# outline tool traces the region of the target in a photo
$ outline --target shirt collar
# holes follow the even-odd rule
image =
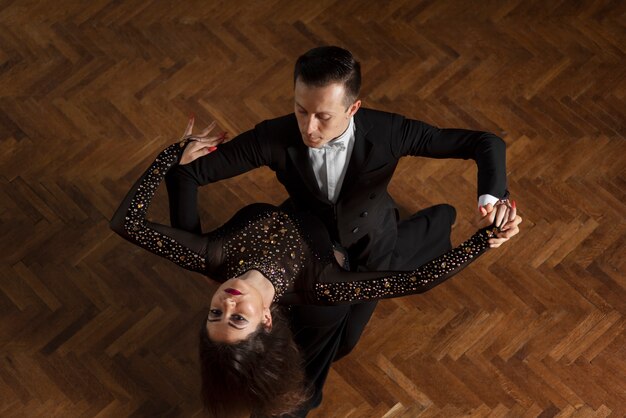
[[[336,144],[342,143],[342,144],[346,145],[349,140],[354,134],[354,119],[353,115],[350,119],[350,120],[349,124],[345,131],[339,136],[331,141],[330,141],[324,146],[332,146]]]

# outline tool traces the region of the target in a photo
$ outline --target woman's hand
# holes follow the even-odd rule
[[[198,158],[206,155],[217,150],[217,146],[227,139],[227,133],[223,132],[216,136],[209,136],[210,132],[215,128],[216,122],[214,121],[199,134],[193,135],[194,117],[192,116],[189,121],[182,140],[188,142],[179,163],[181,165],[185,165],[190,163]]]
[[[494,205],[490,204],[479,207],[480,217],[478,225],[481,229],[494,223],[498,230],[493,238],[489,239],[490,248],[496,248],[500,246],[505,242],[515,235],[519,233],[519,225],[522,221],[521,217],[517,215],[515,200],[510,205],[508,201],[499,201]]]

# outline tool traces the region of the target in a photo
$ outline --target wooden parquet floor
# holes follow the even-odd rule
[[[339,44],[352,50],[364,67],[363,105],[412,116],[442,127],[459,127],[496,132],[507,141],[510,189],[525,220],[519,237],[428,294],[381,302],[356,351],[332,368],[322,405],[311,417],[626,417],[626,2],[615,0],[567,1],[408,1],[139,1],[1,0],[0,13],[0,417],[102,417],[201,416],[195,337],[214,285],[206,279],[180,269],[125,242],[108,229],[107,222],[123,195],[159,150],[180,136],[191,112],[201,124],[214,119],[232,135],[250,128],[258,121],[292,111],[291,65],[299,54],[319,44]],[[473,231],[476,167],[469,161],[434,161],[416,158],[403,160],[389,189],[407,213],[441,201],[455,205],[460,213],[452,236],[457,243]],[[205,228],[218,226],[245,204],[260,201],[279,203],[286,195],[269,170],[263,169],[202,189],[201,208]],[[152,219],[167,221],[167,205],[163,189],[152,210]]]

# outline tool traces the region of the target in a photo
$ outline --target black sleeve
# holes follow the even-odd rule
[[[165,258],[188,270],[204,273],[209,262],[207,257],[211,245],[219,245],[210,238],[210,234],[203,236],[167,226],[149,222],[146,218],[147,210],[156,191],[165,174],[172,166],[176,165],[184,148],[185,143],[171,145],[159,154],[155,160],[130,190],[115,213],[110,223],[111,229],[124,238],[133,243],[157,255]]]
[[[480,230],[468,240],[445,254],[425,264],[414,271],[402,272],[351,272],[340,269],[338,265],[334,264],[324,272],[319,281],[315,286],[315,297],[320,304],[333,305],[350,304],[422,293],[440,284],[460,271],[480,256],[489,248],[488,239],[492,237],[494,232],[492,227]]]
[[[506,170],[506,144],[502,139],[492,133],[459,129],[441,129],[420,121],[407,119],[399,115],[393,115],[393,152],[398,157],[406,155],[421,156],[433,158],[447,158],[474,159],[478,168],[478,184],[477,195],[489,194],[501,198],[508,197]]]
[[[241,134],[230,141],[218,146],[217,150],[188,164],[175,166],[166,176],[166,183],[168,192],[170,212],[170,219],[172,226],[191,232],[201,233],[201,226],[197,208],[198,199],[197,194],[198,187],[220,180],[230,178],[268,164],[271,160],[271,148],[266,144],[270,136],[265,122],[258,125],[254,129]]]

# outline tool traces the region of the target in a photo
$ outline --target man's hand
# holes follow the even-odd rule
[[[193,135],[194,116],[191,116],[188,124],[182,139],[189,141],[184,151],[179,164],[182,165],[188,164],[200,157],[207,155],[217,150],[217,146],[227,139],[227,133],[223,132],[216,136],[209,136],[209,134],[216,126],[215,120],[199,134]]]
[[[500,246],[505,242],[515,235],[519,233],[519,225],[522,221],[521,217],[517,215],[515,200],[510,204],[503,202],[499,202],[494,205],[490,204],[479,207],[479,219],[478,224],[479,228],[487,227],[492,224],[499,228],[499,232],[496,233],[496,237],[489,239],[490,248],[496,248]]]

